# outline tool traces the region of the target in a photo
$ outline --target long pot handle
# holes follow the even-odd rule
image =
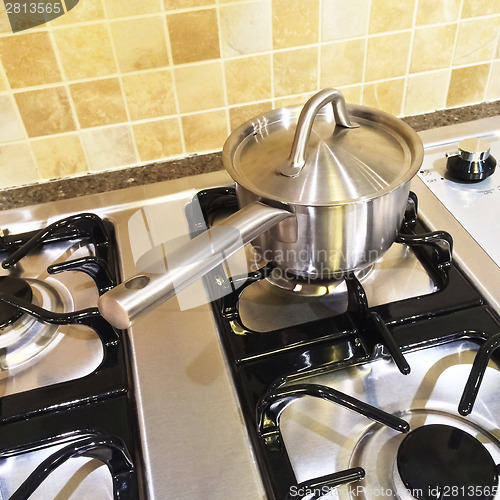
[[[100,296],[98,302],[99,311],[110,324],[120,329],[129,328],[135,319],[158,306],[200,278],[246,244],[284,219],[293,216],[291,212],[280,208],[275,208],[260,202],[252,202],[211,228],[191,240],[169,256],[169,261],[177,264],[165,274],[142,273],[129,279]]]
[[[359,125],[351,121],[347,111],[345,100],[342,93],[336,89],[324,89],[313,96],[306,102],[299,116],[290,154],[286,163],[280,170],[281,174],[288,177],[296,177],[300,172],[304,166],[306,161],[305,155],[306,149],[311,133],[313,124],[316,116],[322,107],[329,103],[332,104],[335,121],[335,124],[347,128],[357,128]]]

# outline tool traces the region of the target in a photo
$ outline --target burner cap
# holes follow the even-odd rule
[[[498,481],[496,466],[490,454],[480,441],[466,432],[448,425],[434,424],[420,427],[410,432],[402,442],[398,450],[397,459],[397,466],[404,484],[416,498],[423,500],[438,500],[452,498],[456,500],[475,499],[485,500],[494,498]]]
[[[292,292],[298,295],[309,297],[317,297],[326,295],[334,292],[337,287],[345,282],[345,275],[340,275],[336,278],[326,279],[318,279],[296,276],[279,268],[274,268],[266,278],[267,281],[278,288]],[[373,269],[374,264],[354,273],[357,279],[361,281],[367,277]]]
[[[4,293],[15,296],[26,301],[31,302],[32,298],[32,291],[30,285],[24,280],[20,278],[9,276],[0,276],[0,293]],[[22,316],[23,312],[12,306],[6,304],[0,301],[0,329],[12,323]]]

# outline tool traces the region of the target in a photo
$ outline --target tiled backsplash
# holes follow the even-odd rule
[[[322,87],[340,87],[349,102],[380,108],[396,115],[410,115],[500,98],[500,0],[81,0],[74,9],[47,24],[12,35],[4,6],[0,1],[0,186],[9,187],[134,165],[220,149],[231,130],[250,117],[273,108],[304,102],[307,97]]]

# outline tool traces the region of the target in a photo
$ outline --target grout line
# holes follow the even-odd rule
[[[134,120],[130,120],[129,124],[133,125],[147,123],[155,122],[167,119],[172,119],[193,116],[198,116],[207,113],[225,110],[226,106],[221,106],[204,110],[183,113],[178,113],[170,115],[164,115]],[[90,130],[102,130],[119,126],[119,122],[110,124],[94,127],[79,128],[78,130],[40,136],[31,139],[36,140],[49,137],[57,137],[71,135],[79,132],[84,133]],[[262,99],[229,105],[227,107],[229,110],[245,106],[256,105],[270,102],[269,98]],[[309,95],[311,92],[301,92],[298,93],[276,98],[277,101],[290,98],[293,99]],[[374,84],[392,81],[401,80],[405,76],[397,76],[391,78],[372,81],[369,84]],[[413,75],[420,75],[438,73],[451,68],[443,68],[434,70],[412,74]],[[342,88],[352,88],[357,87],[361,84],[358,82],[348,85],[343,85]],[[9,144],[23,142],[25,139],[9,142]]]
[[[177,119],[177,123],[181,145],[182,153],[187,154],[185,139],[181,116],[180,115],[180,106],[176,80],[175,78],[173,54],[169,36],[167,17],[167,12],[164,5],[164,2],[161,0],[162,18],[162,23],[169,62],[169,66],[168,66],[171,78],[173,93]]]
[[[154,68],[150,68],[132,71],[121,72],[116,58],[117,71],[112,73],[84,78],[74,79],[67,79],[72,84],[86,82],[139,74],[144,74],[149,72],[162,71],[166,69],[174,69],[188,67],[192,67],[217,61],[219,59],[215,58],[191,63],[166,65]],[[287,52],[316,47],[319,43],[319,46],[341,43],[345,43],[350,41],[361,40],[365,40],[365,62],[363,66],[363,78],[361,83],[366,83],[366,78],[367,40],[373,36],[362,36],[342,39],[334,41],[322,42],[290,48],[272,50],[234,56],[220,56],[225,60],[236,60],[249,57],[258,56],[277,53]],[[53,83],[13,89],[14,93],[53,87],[57,85]],[[388,32],[378,36],[384,36],[388,35],[409,32],[413,31],[408,29],[395,32]],[[466,67],[478,63],[466,63],[459,65],[450,64],[450,66],[457,67]],[[171,61],[172,58],[170,45],[166,35],[169,57]],[[114,44],[108,25],[108,31],[113,48]],[[452,23],[443,23],[443,25],[459,24],[454,22]],[[454,44],[455,46],[458,33],[458,26]],[[175,88],[174,92],[177,102],[177,93]],[[489,57],[485,62],[491,61]],[[420,27],[415,28],[420,30]]]
[[[14,108],[16,116],[18,120],[21,125],[24,132],[24,138],[19,140],[20,142],[27,141],[29,138],[28,133],[18,106],[16,101],[4,68],[2,61],[0,59],[0,70],[1,74],[0,78],[2,78],[4,83],[7,87],[5,91],[2,92],[2,95],[9,95],[10,101]]]
[[[206,110],[176,115],[168,115],[131,121],[130,125],[159,122],[166,119],[179,119],[185,116],[198,116],[207,113],[226,110],[226,107],[222,106],[217,108],[213,108]],[[39,141],[49,138],[53,138],[69,136],[77,134],[84,134],[89,131],[104,130],[116,127],[125,124],[121,123],[113,123],[96,127],[89,127],[78,130],[40,136],[29,138],[30,141]],[[243,106],[260,104],[269,102],[268,98],[261,100],[227,106],[230,109],[234,109]],[[282,97],[277,98],[277,100],[301,98],[305,96],[309,96],[312,92],[300,92],[302,93],[292,94]],[[26,142],[26,138],[13,141],[9,141],[1,144],[17,144]],[[341,86],[344,88],[356,87],[360,85],[357,83],[355,84]],[[401,77],[398,77],[394,80],[401,79]],[[197,154],[191,152],[190,154]]]
[[[270,18],[271,28],[269,31],[269,45],[272,49],[269,51],[263,51],[262,55],[268,54],[270,58],[270,75],[271,97],[270,95],[271,103],[271,108],[275,110],[277,100],[275,90],[275,83],[274,72],[275,66],[274,55],[275,51],[274,48],[273,31],[274,33],[273,26],[272,1],[272,0],[269,5],[270,12],[268,12],[269,18]]]
[[[321,88],[321,49],[319,44],[318,44],[316,49],[317,53],[316,60],[317,58],[317,68],[316,83],[316,87],[315,91],[318,92]]]
[[[219,45],[220,67],[222,79],[222,87],[224,104],[226,120],[226,131],[227,137],[231,132],[231,126],[229,106],[228,97],[226,75],[225,58],[223,49],[222,30],[222,23],[220,9],[218,5],[216,8],[216,16]]]
[[[322,66],[321,61],[322,49],[321,42],[323,34],[323,26],[322,19],[323,21],[324,4],[324,0],[319,0],[318,11],[318,33],[317,44],[318,48],[317,69],[317,88],[318,90],[322,88],[321,82],[321,78]]]
[[[398,116],[404,116],[405,111],[406,107],[406,101],[408,88],[408,84],[410,72],[411,62],[413,54],[413,49],[415,37],[416,27],[416,22],[418,6],[418,0],[414,3],[414,9],[412,21],[412,27],[410,37],[410,41],[407,59],[407,63],[404,78],[404,82],[402,98],[400,108],[400,112]]]
[[[460,0],[460,2],[456,24],[456,31],[453,44],[452,54],[450,60],[448,81],[447,85],[447,89],[444,97],[444,101],[442,104],[443,109],[448,109],[447,103],[448,101],[448,95],[450,88],[451,81],[454,67],[453,63],[457,46],[459,32],[460,30],[460,26],[462,19],[462,15],[464,0]]]
[[[365,34],[362,38],[364,41],[364,49],[363,64],[361,82],[361,87],[360,104],[364,104],[365,91],[366,79],[366,74],[368,58],[368,51],[369,29],[371,10],[372,4],[371,0],[370,0],[369,4],[368,13],[366,20],[365,31],[364,29]]]
[[[104,18],[65,24],[52,25],[50,21],[47,23],[37,27],[30,28],[29,33],[44,32],[50,29],[55,31],[96,24],[112,24],[121,22],[154,17],[179,13],[187,13],[217,8],[217,4],[213,4],[208,6],[196,7],[168,11],[163,8],[159,11],[150,13],[127,16],[116,18]],[[429,24],[418,25],[416,28],[435,27],[452,24],[459,22],[494,19],[499,17],[498,13],[462,19],[459,18],[453,21],[445,21]],[[367,36],[371,38],[384,36],[401,32],[408,31],[408,29],[403,29],[371,34],[367,33]],[[0,38],[16,36],[23,36],[27,32],[25,31],[15,33],[9,32],[0,33]],[[243,3],[256,3],[252,0],[247,2],[230,2],[218,5],[223,7],[240,5]],[[278,51],[287,49],[275,49]],[[346,40],[351,38],[346,38],[341,40]],[[330,42],[321,42],[325,44]],[[363,38],[361,37],[352,37],[355,38]]]
[[[80,133],[81,127],[75,105],[71,94],[67,76],[64,67],[54,33],[51,26],[48,26],[48,35],[50,39],[62,80],[58,86],[62,83],[62,85],[65,89],[75,126],[75,130],[71,132],[77,135],[83,152],[86,164],[86,170],[90,172],[90,159],[84,146],[83,139]],[[28,140],[31,150],[31,143],[34,138],[29,137]],[[35,160],[35,162],[38,171],[38,164]],[[67,134],[60,134],[63,135],[73,135],[69,133]],[[52,134],[47,137],[54,137]]]
[[[451,70],[449,74],[449,78],[445,98],[445,100],[443,104],[445,109],[448,99],[448,94],[450,87],[453,70],[454,68],[453,63],[455,56],[457,45],[460,28],[462,11],[463,10],[464,0],[460,0],[459,10],[458,14],[457,27],[454,40],[453,45],[452,53],[449,67]]]
[[[48,34],[53,50],[56,59],[57,65],[61,75],[61,81],[50,85],[41,85],[33,87],[27,87],[20,89],[16,89],[13,93],[18,93],[18,91],[22,91],[35,89],[37,90],[49,88],[59,87],[62,85],[65,89],[67,94],[70,107],[72,112],[73,118],[76,128],[76,130],[80,130],[80,126],[76,110],[70,91],[67,77],[62,61],[59,51],[59,48],[56,42],[54,34],[50,28],[48,30]]]
[[[269,39],[269,46],[272,49],[263,51],[258,55],[269,55],[270,65],[270,75],[271,94],[269,98],[271,101],[271,109],[275,109],[277,100],[276,96],[275,87],[276,81],[274,77],[274,40],[273,33],[274,35],[273,22],[273,9],[272,0],[269,3],[268,11],[269,21],[271,24],[271,28],[268,35]]]
[[[489,68],[488,75],[486,79],[486,81],[483,93],[482,101],[487,102],[487,98],[491,79],[493,71],[493,64],[491,61],[489,64]]]
[[[209,112],[225,110],[226,108],[231,109],[246,106],[270,102],[269,98],[255,100],[228,105],[196,111],[151,117],[135,120],[130,119],[128,123],[136,124],[146,123],[175,118],[181,118],[185,116],[198,116]],[[89,130],[110,128],[119,125],[119,123],[114,123],[95,127],[88,127],[82,128],[80,125],[76,130],[62,133],[52,134],[39,137],[54,137],[68,135],[75,132],[84,132]],[[440,72],[453,69],[448,67],[446,68],[440,68],[428,71],[412,73],[412,76],[426,75]],[[280,97],[274,97],[275,100],[279,100],[291,98],[301,97],[309,94],[311,92],[299,92],[301,93],[292,94]],[[371,81],[368,83],[373,84],[399,80],[405,77],[400,75],[395,77]],[[486,61],[478,63],[464,65],[460,67],[471,67],[491,63]],[[342,88],[355,87],[361,85],[361,81],[348,85],[343,85]],[[61,87],[61,81],[57,84],[52,85],[49,87]],[[4,91],[2,95],[10,95],[9,91]],[[12,141],[17,143],[18,141]]]
[[[490,61],[490,66],[488,75],[485,86],[483,97],[483,101],[488,102],[487,98],[492,77],[494,64],[496,52],[500,49],[500,26],[497,30],[497,34],[495,42],[491,60]]]
[[[106,28],[110,41],[113,57],[118,73],[116,77],[118,80],[122,99],[126,115],[127,122],[125,122],[111,124],[115,126],[125,125],[128,130],[131,139],[135,157],[135,163],[137,164],[140,158],[132,128],[130,124],[131,120],[130,112],[127,101],[123,83],[123,73],[121,73],[120,68],[117,51],[111,30],[111,26],[109,22],[106,23]],[[102,2],[104,15],[107,21],[108,19],[108,12],[106,2]],[[89,168],[91,165],[89,162]]]
[[[154,17],[162,15],[170,15],[180,13],[187,13],[218,8],[216,4],[205,6],[174,10],[167,10],[163,8],[156,12],[126,16],[115,18],[102,18],[72,23],[51,25],[51,20],[47,23],[36,27],[30,28],[30,33],[43,32],[49,28],[56,31],[77,27],[103,23],[112,24],[127,21]],[[499,17],[498,13],[479,16],[461,19],[461,18],[451,21],[443,21],[435,23],[418,25],[417,28],[434,27],[452,24],[459,22],[466,22],[480,20],[486,20]],[[366,34],[370,37],[378,37],[405,31],[409,29],[403,29],[370,34]],[[0,38],[11,36],[21,36],[27,32],[25,31],[15,33],[9,32],[0,33]],[[248,2],[230,2],[218,5],[221,7],[241,5],[243,3],[256,3],[252,0]]]

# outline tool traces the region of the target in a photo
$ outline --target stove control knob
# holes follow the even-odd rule
[[[458,153],[448,155],[447,166],[449,176],[454,180],[462,182],[478,182],[483,180],[494,173],[496,165],[496,161],[490,154],[490,145],[487,141],[476,138],[470,138],[461,141],[458,146]]]
[[[460,156],[463,160],[471,162],[478,162],[486,160],[490,155],[490,144],[486,141],[481,139],[475,138],[469,138],[461,141],[458,146]]]

